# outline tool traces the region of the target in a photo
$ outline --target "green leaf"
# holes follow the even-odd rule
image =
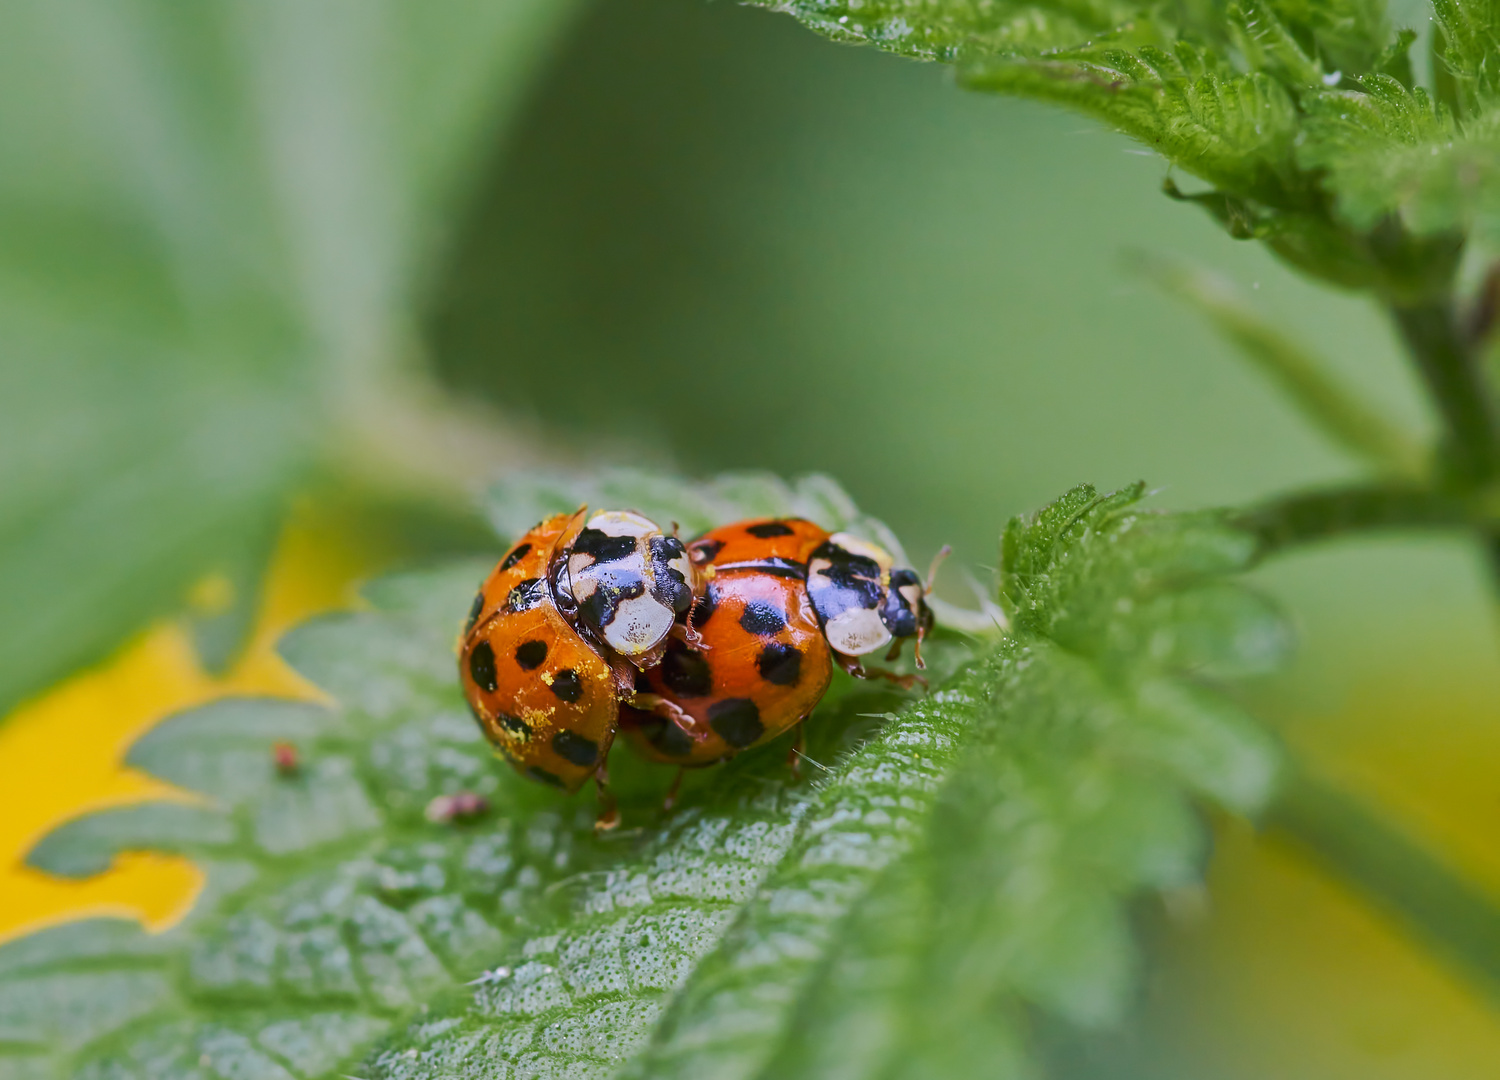
[[[334,1075],[349,1069],[394,1019],[477,970],[500,948],[552,882],[588,863],[593,813],[502,777],[454,687],[453,639],[457,618],[484,566],[465,565],[411,577],[376,594],[376,611],[322,619],[297,630],[282,646],[294,665],[341,698],[336,710],[277,700],[226,700],[170,719],[131,748],[129,764],[202,794],[194,804],[149,804],[79,819],[50,835],[30,855],[34,866],[76,877],[100,871],[120,851],[147,848],[186,854],[207,871],[207,890],[186,922],[155,938],[133,925],[105,919],[58,927],[0,949],[0,1075],[101,1076]],[[431,798],[471,790],[490,799],[490,810],[475,824],[432,824],[423,815]],[[272,747],[283,740],[294,746],[301,766],[291,776],[277,770]]]
[[[1220,187],[1280,208],[1302,207],[1310,201],[1305,179],[1297,175],[1291,151],[1297,126],[1296,107],[1284,86],[1260,70],[1242,74],[1208,46],[1232,27],[1219,16],[1207,22],[1216,29],[1207,42],[1188,39],[1146,9],[1107,4],[997,5],[949,2],[914,5],[894,2],[846,4],[798,3],[774,5],[836,39],[864,41],[912,57],[957,62],[963,86],[1044,100],[1090,114],[1148,145],[1174,164]],[[1296,46],[1289,31],[1278,23],[1280,64],[1267,67],[1282,72],[1295,51],[1297,79],[1312,79],[1321,69]],[[1263,58],[1271,46],[1247,28],[1257,21],[1236,8],[1243,43],[1259,43],[1255,58]],[[1262,21],[1270,23],[1276,18],[1267,11]]]
[[[1469,88],[1467,97],[1452,93],[1462,126],[1435,111],[1415,82],[1409,50],[1417,36],[1411,29],[1392,30],[1383,0],[1239,0],[1226,4],[1139,5],[1133,12],[1090,5],[997,6],[942,0],[924,3],[828,4],[810,1],[771,5],[838,39],[865,41],[905,55],[954,63],[963,87],[1047,101],[1093,117],[1160,153],[1171,165],[1208,182],[1213,190],[1184,196],[1170,176],[1163,187],[1170,196],[1201,204],[1237,239],[1259,239],[1294,267],[1339,286],[1371,290],[1388,302],[1411,304],[1449,288],[1467,228],[1494,233],[1492,122],[1494,50],[1474,43],[1489,40],[1490,0],[1447,8],[1463,44],[1453,72],[1440,58],[1437,83]]]
[[[1171,53],[1149,45],[1132,50],[1092,47],[1044,59],[1012,59],[974,66],[961,74],[963,84],[971,88],[1015,94],[1064,105],[1096,117],[1154,149],[1173,164],[1220,187],[1274,207],[1292,209],[1309,204],[1306,180],[1297,174],[1291,151],[1298,126],[1295,104],[1281,84],[1261,73],[1240,74],[1210,51],[1180,42]]]
[[[368,591],[374,610],[318,620],[292,634],[285,654],[337,702],[330,708],[267,700],[225,701],[168,721],[132,749],[130,763],[205,797],[98,814],[63,826],[33,851],[32,862],[55,873],[92,874],[120,850],[181,851],[206,868],[209,885],[189,919],[158,937],[106,919],[61,927],[0,947],[0,1076],[168,1077],[253,1075],[399,1077],[511,1075],[827,1076],[833,1053],[845,1076],[1028,1075],[1024,1008],[1041,1007],[1083,1025],[1117,1018],[1128,999],[1135,957],[1122,905],[1136,894],[1196,881],[1204,847],[1194,799],[1249,812],[1265,801],[1275,760],[1269,740],[1212,682],[1267,669],[1286,650],[1286,630],[1265,601],[1226,580],[1255,557],[1257,540],[1217,515],[1145,512],[1139,486],[1105,497],[1086,487],[1006,529],[1003,599],[1015,631],[997,646],[933,641],[933,672],[954,671],[929,697],[839,680],[811,721],[803,780],[793,779],[777,746],[693,776],[677,812],[655,810],[669,772],[614,757],[627,828],[597,839],[587,803],[523,781],[494,762],[464,707],[453,672],[453,638],[482,565],[391,578]],[[621,472],[583,482],[516,477],[490,505],[497,520],[603,496],[645,509],[714,514],[825,512],[872,527],[830,480],[726,477],[697,486]],[[423,816],[431,798],[463,789],[485,794],[490,807],[477,821],[439,824]],[[302,764],[293,776],[277,771],[272,746],[291,741]]]
[[[1321,68],[1331,76],[1336,71],[1344,77],[1356,77],[1377,69],[1382,62],[1389,63],[1392,58],[1385,56],[1393,39],[1384,0],[1269,0],[1260,14],[1273,15],[1291,34],[1308,42],[1314,58],[1322,61]]]
[[[1438,29],[1434,42],[1434,58],[1445,83],[1452,88],[1453,104],[1466,114],[1492,107],[1500,90],[1500,9],[1493,0],[1434,0],[1433,13]]]
[[[1144,14],[1143,6],[1119,0],[1055,0],[1033,3],[945,0],[915,4],[902,0],[753,0],[758,5],[791,14],[812,29],[839,41],[872,45],[902,55],[925,60],[956,61],[985,56],[1075,46]]]
[[[185,592],[210,572],[238,578],[264,536],[274,534],[289,493],[360,418],[403,359],[430,263],[448,236],[463,174],[520,93],[545,40],[573,5],[527,0],[415,6],[390,0],[310,6],[286,1],[190,7],[154,0],[7,7],[0,15],[0,152],[10,164],[0,179],[0,592],[0,711],[113,646],[148,618],[181,608]],[[231,618],[206,631],[212,660],[227,656],[244,621]]]
[[[1371,76],[1361,81],[1361,89],[1322,94],[1306,99],[1308,136],[1298,155],[1306,166],[1326,170],[1326,186],[1334,193],[1340,214],[1356,228],[1369,229],[1387,215],[1397,214],[1414,233],[1429,234],[1474,229],[1489,240],[1500,235],[1500,113],[1487,113],[1460,123],[1442,105],[1434,103],[1420,87],[1410,91],[1389,76]]]

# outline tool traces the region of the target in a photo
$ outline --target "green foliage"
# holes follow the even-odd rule
[[[150,616],[178,609],[189,586],[212,570],[251,584],[290,493],[392,376],[467,165],[519,93],[540,45],[571,8],[566,2],[460,3],[429,7],[382,0],[317,6],[233,2],[200,9],[154,0],[82,2],[7,7],[0,15],[0,152],[9,164],[0,178],[0,608],[0,710],[107,649]],[[234,617],[211,629],[209,656],[223,658],[235,639]]]
[[[1419,234],[1476,229],[1490,242],[1500,238],[1500,114],[1487,113],[1461,125],[1446,107],[1433,102],[1421,87],[1411,91],[1389,76],[1372,76],[1362,81],[1362,90],[1321,94],[1308,101],[1308,140],[1300,152],[1305,165],[1326,170],[1327,182],[1344,217],[1359,227],[1371,228],[1387,215],[1397,214]]]
[[[1091,47],[1042,59],[1006,60],[972,66],[963,73],[963,85],[1048,100],[1094,115],[1158,151],[1170,161],[1216,185],[1269,206],[1295,210],[1308,202],[1304,179],[1297,175],[1291,155],[1297,116],[1292,97],[1281,84],[1260,72],[1242,76],[1210,50],[1183,43],[1168,51],[1151,45],[1132,50]]]
[[[1095,34],[1115,29],[1139,12],[1128,0],[1083,0],[1031,3],[997,3],[981,0],[830,0],[792,0],[766,5],[790,13],[814,29],[840,41],[871,44],[910,57],[951,62],[1003,52],[1038,53],[1047,49],[1077,44]]]
[[[346,1070],[395,1019],[485,963],[547,886],[580,865],[579,846],[591,844],[591,813],[586,807],[548,801],[527,786],[506,784],[453,687],[454,613],[464,605],[483,566],[471,565],[385,583],[370,593],[376,610],[317,621],[295,632],[283,646],[291,662],[339,699],[338,709],[270,700],[228,700],[170,719],[131,749],[129,764],[202,794],[194,803],[150,804],[79,819],[48,837],[30,856],[34,866],[75,877],[99,872],[118,851],[148,848],[187,854],[207,872],[206,890],[186,922],[155,938],[129,923],[100,920],[51,929],[0,950],[0,1075],[127,1077],[333,1075]],[[486,795],[494,807],[481,827],[435,826],[423,817],[429,800],[461,788]],[[271,746],[284,739],[295,747],[302,766],[293,777],[277,772]]]
[[[1469,116],[1492,108],[1500,91],[1500,69],[1497,65],[1500,46],[1500,8],[1491,0],[1434,0],[1433,11],[1439,30],[1434,39],[1434,58],[1439,66],[1439,86],[1451,103],[1462,115]]]
[[[1140,3],[1130,10],[1107,6],[931,3],[866,5],[774,4],[836,38],[869,42],[906,55],[957,63],[964,86],[1049,101],[1089,114],[1154,148],[1171,164],[1208,182],[1215,190],[1195,197],[1238,238],[1259,238],[1302,270],[1342,285],[1373,289],[1399,302],[1446,287],[1456,262],[1444,253],[1472,229],[1495,240],[1497,62],[1500,8],[1489,2],[1437,4],[1440,105],[1416,81],[1408,53],[1416,33],[1391,27],[1378,0],[1275,0],[1230,4],[1224,10]],[[1433,237],[1431,251],[1410,237]]]
[[[507,1063],[546,1075],[791,1076],[938,1075],[947,1068],[1019,1076],[1028,1057],[1022,1014],[1038,1006],[1085,1025],[1116,1018],[1128,996],[1133,954],[1122,903],[1135,894],[1194,883],[1204,851],[1193,798],[1247,813],[1265,802],[1275,760],[1269,740],[1213,684],[1272,665],[1287,645],[1283,624],[1261,598],[1226,580],[1254,559],[1257,540],[1216,515],[1145,512],[1139,485],[1108,497],[1083,487],[1005,531],[1002,599],[1016,630],[997,645],[946,638],[931,643],[937,692],[910,696],[840,680],[812,721],[806,778],[793,781],[774,748],[695,776],[675,814],[655,810],[667,772],[616,758],[628,826],[596,839],[591,808],[500,769],[466,713],[453,672],[453,637],[480,565],[387,579],[368,593],[374,610],[316,620],[289,636],[285,655],[335,701],[330,707],[261,700],[223,701],[168,721],[133,748],[129,762],[201,796],[103,813],[65,825],[34,850],[32,862],[57,874],[93,874],[122,849],[183,852],[207,871],[208,887],[188,920],[157,938],[107,919],[55,928],[0,948],[0,1077],[490,1076]],[[693,487],[632,473],[561,487],[554,477],[505,484],[492,512],[503,521],[599,495],[691,520],[806,509],[830,524],[875,528],[830,481],[732,477]],[[431,799],[463,789],[485,794],[491,806],[477,821],[441,823],[423,816]],[[274,742],[293,742],[301,763],[293,776],[275,768]]]

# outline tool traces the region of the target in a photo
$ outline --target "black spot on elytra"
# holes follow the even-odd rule
[[[573,552],[589,555],[597,562],[604,563],[615,561],[627,557],[635,551],[637,546],[637,538],[630,536],[612,536],[598,529],[586,527],[579,535],[573,547]]]
[[[746,532],[760,539],[767,539],[777,537],[794,535],[794,530],[782,521],[768,521],[747,527]]]
[[[586,767],[596,763],[599,753],[599,748],[596,742],[567,729],[561,729],[552,738],[552,748],[559,756],[576,765]]]
[[[709,695],[712,689],[712,676],[708,662],[701,653],[691,650],[672,648],[666,653],[661,664],[662,679],[671,692],[684,697],[701,697]]]
[[[739,621],[741,627],[751,634],[772,635],[780,632],[786,625],[785,615],[774,606],[763,601],[751,601],[746,604]]]
[[[757,667],[760,674],[767,681],[780,686],[794,686],[799,680],[802,655],[797,648],[789,644],[773,642],[765,647],[757,658]]]
[[[528,543],[522,543],[508,553],[498,567],[498,571],[502,572],[511,568],[529,553],[532,546]]]
[[[540,603],[545,595],[545,583],[539,578],[531,578],[523,581],[516,585],[507,596],[506,603],[507,610],[513,613],[526,611]]]
[[[486,641],[481,641],[472,649],[469,659],[469,669],[471,677],[476,685],[487,692],[495,692],[498,686],[495,657],[491,644]]]
[[[535,669],[545,661],[548,651],[547,644],[541,640],[529,640],[517,647],[514,654],[517,664],[524,670],[530,671]]]
[[[482,589],[475,597],[469,612],[465,628],[465,633],[468,633],[475,625],[483,609],[484,601],[484,595]]]
[[[512,735],[528,741],[533,731],[528,724],[520,718],[507,714],[497,714],[496,721]]]
[[[560,699],[569,703],[577,702],[582,694],[582,682],[575,669],[565,669],[555,674],[551,683],[551,691]]]
[[[534,765],[527,768],[526,775],[534,779],[552,786],[565,789],[566,786],[561,779],[554,774]]]
[[[709,726],[728,744],[739,749],[750,746],[760,738],[764,732],[758,709],[754,702],[746,698],[731,698],[716,703],[708,709]]]
[[[696,630],[701,630],[715,612],[718,604],[718,596],[714,587],[710,584],[692,607],[688,619],[689,625]]]

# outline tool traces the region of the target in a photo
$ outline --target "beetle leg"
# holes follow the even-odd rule
[[[617,694],[627,700],[634,694],[638,669],[629,661],[621,657],[615,656],[610,659],[609,663],[614,680]]]
[[[793,743],[788,752],[787,759],[787,764],[795,781],[801,779],[801,761],[805,744],[805,729],[803,721],[799,720],[795,728],[795,735]]]
[[[659,695],[652,693],[636,692],[626,703],[632,706],[656,714],[670,721],[695,742],[700,742],[708,738],[708,733],[698,728],[693,717],[673,702]]]
[[[620,818],[615,797],[608,787],[607,764],[602,760],[595,770],[594,777],[598,791],[599,809],[594,825],[596,832],[608,832],[619,826]]]
[[[695,590],[689,609],[682,625],[683,639],[691,648],[698,649],[704,646],[704,642],[698,630],[693,627],[693,617],[703,594],[702,590]],[[678,629],[674,623],[673,630]]]
[[[900,674],[881,668],[865,667],[859,659],[835,651],[833,655],[841,668],[849,674],[857,678],[869,680],[882,679],[909,690],[918,683],[927,689],[928,684],[926,679],[917,674]]]
[[[664,798],[662,806],[663,812],[669,812],[675,807],[683,780],[686,773],[686,767],[680,766]]]
[[[669,637],[675,638],[682,641],[690,647],[696,650],[706,648],[705,642],[700,633],[691,626],[691,608],[686,623],[674,623],[669,632]]]

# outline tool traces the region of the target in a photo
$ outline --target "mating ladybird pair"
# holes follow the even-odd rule
[[[764,519],[723,526],[686,545],[634,511],[603,511],[589,516],[586,508],[540,522],[506,554],[476,596],[462,641],[459,666],[465,694],[485,734],[518,772],[572,792],[594,776],[607,803],[599,823],[613,825],[604,764],[617,729],[650,759],[685,766],[709,765],[775,737],[805,720],[828,687],[834,662],[858,677],[898,677],[864,669],[858,658],[890,644],[892,660],[907,637],[920,641],[933,623],[921,580],[878,546],[800,519]]]

